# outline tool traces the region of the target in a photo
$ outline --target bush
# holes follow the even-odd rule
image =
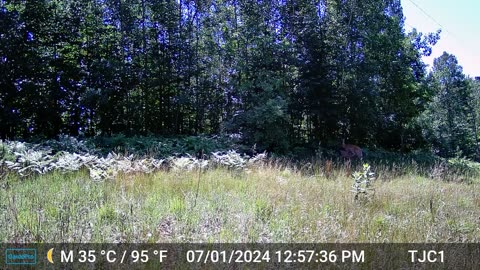
[[[374,189],[370,186],[372,186],[372,182],[375,178],[375,174],[371,171],[371,168],[369,164],[363,164],[363,170],[354,172],[352,176],[354,181],[351,192],[352,191],[354,194],[354,200],[358,200],[362,197],[363,199],[367,199],[372,195],[372,191],[374,191]]]
[[[86,143],[91,148],[96,150],[97,154],[106,155],[111,152],[130,154],[141,156],[148,155],[157,158],[166,158],[172,156],[183,156],[187,155],[194,156],[199,156],[203,154],[209,155],[213,152],[220,151],[235,150],[240,148],[237,144],[235,139],[224,136],[204,136],[206,135],[196,136],[166,137],[140,136],[127,137],[121,134],[110,137],[95,137],[87,140]]]

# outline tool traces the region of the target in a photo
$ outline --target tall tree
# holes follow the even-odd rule
[[[434,147],[436,148],[440,155],[445,156],[463,155],[470,156],[475,153],[473,128],[474,112],[470,109],[473,107],[471,103],[473,99],[465,77],[459,64],[455,56],[444,52],[441,56],[435,59],[432,72],[432,83],[431,87],[436,90],[432,101],[427,108],[423,116],[422,121],[425,126],[425,134]]]

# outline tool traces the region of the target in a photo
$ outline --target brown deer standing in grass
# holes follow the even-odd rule
[[[363,159],[363,150],[359,147],[355,145],[349,144],[345,144],[345,140],[343,138],[342,143],[342,148],[340,151],[341,156],[345,159],[351,160],[352,159],[357,159],[357,158],[361,160]]]
[[[343,138],[342,143],[342,149],[340,150],[340,154],[342,158],[344,158],[345,162],[345,166],[346,174],[347,177],[350,177],[352,173],[351,163],[352,159],[357,159],[362,160],[363,158],[363,150],[359,147],[355,145],[349,144],[345,144],[345,140]]]

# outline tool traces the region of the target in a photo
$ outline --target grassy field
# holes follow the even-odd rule
[[[378,177],[373,184],[375,191],[368,200],[355,200],[351,188],[353,181],[342,168],[336,168],[328,178],[322,173],[304,174],[284,166],[265,165],[242,172],[237,172],[220,168],[203,171],[160,171],[152,174],[120,175],[115,179],[97,182],[89,179],[87,171],[64,174],[57,172],[21,179],[11,174],[0,183],[0,242],[343,242],[480,242],[480,196],[479,181],[461,182],[449,182],[422,177],[414,173],[391,177],[385,172],[377,172]]]

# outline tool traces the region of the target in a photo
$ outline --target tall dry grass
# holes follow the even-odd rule
[[[372,166],[377,176],[374,182],[375,194],[367,201],[355,201],[351,189],[354,180],[347,174],[348,165],[351,171],[358,170],[361,164],[355,162],[349,165],[330,160],[315,160],[309,163],[297,164],[285,159],[268,160],[262,165],[239,171],[220,168],[200,171],[160,171],[153,174],[120,174],[113,180],[97,182],[89,180],[87,171],[65,174],[56,172],[24,179],[11,174],[2,180],[0,187],[0,241],[5,242],[343,242],[478,242],[480,238],[480,191],[478,178],[471,178],[468,182],[449,177],[448,171],[441,168],[426,169],[412,166],[407,168],[396,164]]]

